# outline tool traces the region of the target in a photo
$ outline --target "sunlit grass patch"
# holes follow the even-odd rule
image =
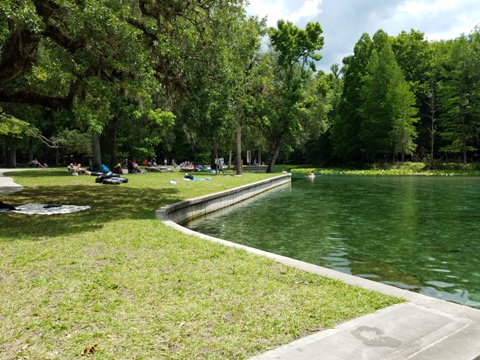
[[[262,257],[183,234],[165,226],[155,219],[154,210],[169,203],[235,187],[271,176],[266,174],[245,174],[241,177],[211,175],[212,181],[182,181],[183,173],[128,175],[129,183],[116,186],[96,184],[91,176],[71,177],[64,171],[50,169],[45,171],[14,173],[13,180],[26,187],[23,191],[1,198],[4,202],[16,205],[27,203],[56,203],[92,206],[90,210],[72,214],[46,216],[0,213],[0,358],[70,359],[78,357],[87,345],[99,344],[94,358],[111,359],[187,359],[198,358],[223,359],[246,358],[308,334],[401,301],[390,297],[291,268]],[[171,185],[169,180],[174,180],[179,184]]]

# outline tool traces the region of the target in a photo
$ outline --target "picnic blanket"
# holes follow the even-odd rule
[[[28,204],[16,206],[16,210],[11,210],[11,212],[26,214],[50,215],[57,214],[64,214],[77,212],[85,210],[90,209],[90,206],[63,205],[61,204],[37,204],[31,203],[33,204]]]

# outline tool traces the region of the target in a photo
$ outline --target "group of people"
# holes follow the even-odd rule
[[[38,158],[34,158],[29,164],[29,166],[34,167],[39,167],[45,169],[47,167],[47,163],[43,164],[36,159]]]
[[[145,166],[149,166],[156,167],[161,165],[161,163],[157,163],[157,161],[155,157],[150,158],[152,159],[145,159],[142,161],[142,165]],[[163,164],[164,166],[168,166],[168,162],[167,159],[164,159]],[[176,161],[172,160],[172,165],[175,166],[176,166],[175,162]],[[127,162],[128,164],[128,160],[127,158]]]
[[[73,176],[84,175],[90,175],[91,173],[90,171],[82,168],[80,163],[78,163],[75,161],[74,161],[68,165],[67,168],[72,174]]]
[[[142,174],[146,172],[145,170],[141,170],[138,164],[135,159],[131,159],[133,160],[128,160],[127,169],[128,169],[128,173],[133,174]]]
[[[118,163],[113,167],[112,172],[115,173],[122,174],[124,168],[128,168],[128,173],[133,174],[142,174],[147,171],[141,169],[139,165],[135,159],[124,159],[123,161]],[[82,168],[80,163],[78,163],[74,160],[70,159],[70,163],[66,168],[74,175],[89,175],[92,173],[90,171]],[[174,159],[172,159],[171,163],[173,167],[192,168],[193,171],[200,171],[204,168],[189,161],[185,161],[178,165],[176,163]],[[216,157],[215,159],[216,171],[223,173],[224,165],[224,157],[219,157],[221,158]],[[155,157],[151,157],[150,161],[144,160],[142,165],[149,166],[158,166]],[[35,166],[45,167],[39,163],[37,159],[34,159]],[[164,161],[165,166],[167,166],[167,158]]]

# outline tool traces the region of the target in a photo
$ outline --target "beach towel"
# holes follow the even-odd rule
[[[63,205],[61,204],[27,204],[21,205],[16,207],[16,210],[11,210],[11,212],[26,214],[44,215],[63,214],[72,213],[90,209],[90,206]]]

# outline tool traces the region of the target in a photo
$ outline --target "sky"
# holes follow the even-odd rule
[[[353,54],[354,45],[366,31],[371,37],[380,28],[393,37],[404,31],[408,32],[412,29],[424,32],[426,40],[444,40],[456,38],[462,34],[469,35],[476,25],[480,25],[480,0],[249,0],[250,4],[247,8],[247,13],[262,18],[267,17],[267,25],[276,27],[277,21],[281,19],[290,21],[300,28],[305,28],[305,24],[309,22],[319,22],[323,30],[324,46],[320,53],[323,57],[316,67],[329,73],[331,65],[335,63],[342,65],[342,59],[346,56]]]

